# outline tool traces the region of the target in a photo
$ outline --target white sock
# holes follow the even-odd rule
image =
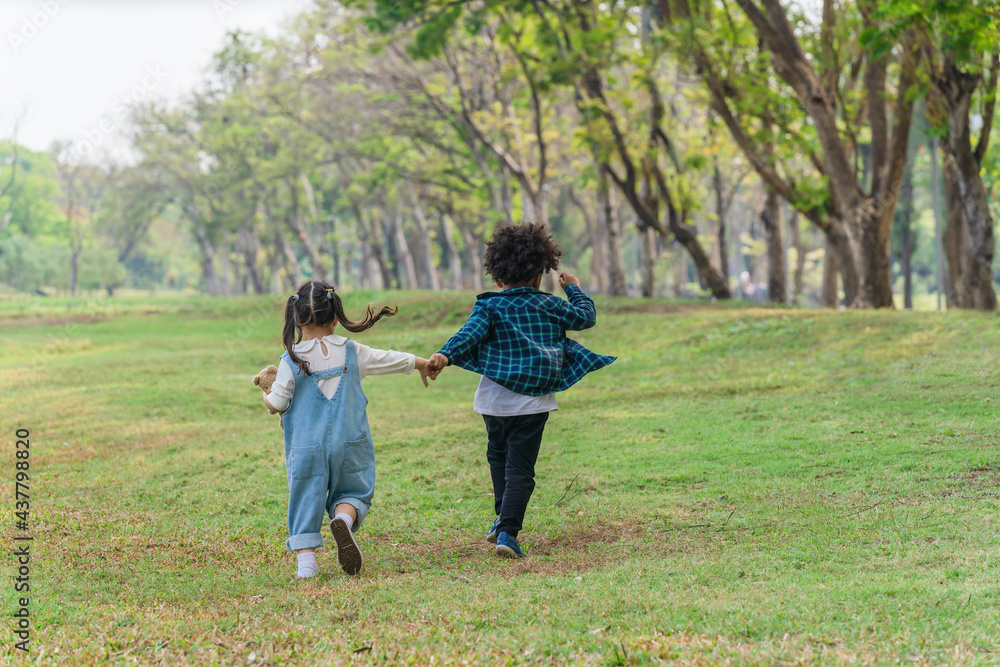
[[[353,519],[348,514],[344,513],[339,513],[335,515],[334,519],[340,519],[344,521],[347,526],[349,530],[353,528]]]
[[[315,576],[318,572],[318,566],[315,552],[299,552],[297,555],[298,566],[297,577],[302,578],[307,578]]]

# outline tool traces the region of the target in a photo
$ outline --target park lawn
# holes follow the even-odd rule
[[[598,327],[574,336],[593,349],[619,359],[563,394],[547,428],[522,542],[529,558],[516,562],[497,559],[482,538],[493,518],[482,421],[470,408],[478,377],[450,368],[426,391],[415,374],[365,380],[378,464],[377,500],[359,537],[367,565],[358,577],[342,575],[330,551],[320,550],[323,575],[307,582],[294,580],[294,557],[283,549],[287,492],[278,420],[266,414],[250,378],[280,355],[280,304],[272,298],[229,300],[153,297],[128,301],[0,301],[0,389],[3,395],[4,544],[12,545],[15,429],[31,430],[31,663],[120,664],[650,664],[859,663],[976,664],[1000,662],[1000,393],[995,316],[972,313],[835,312],[673,302],[598,299]],[[400,315],[354,338],[369,345],[430,354],[464,321],[474,297],[468,293],[355,293],[345,300],[350,314],[372,299],[400,305]],[[4,609],[16,609],[10,576],[4,586]],[[4,648],[14,646],[8,618]]]

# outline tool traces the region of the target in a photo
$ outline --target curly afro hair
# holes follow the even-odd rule
[[[529,283],[547,271],[557,269],[562,252],[545,225],[532,223],[499,227],[486,245],[484,260],[484,270],[495,279],[507,285],[515,285]]]

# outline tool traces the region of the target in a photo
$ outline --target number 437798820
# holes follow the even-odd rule
[[[16,443],[15,504],[17,524],[19,529],[27,531],[28,523],[28,513],[30,509],[29,483],[30,457],[30,432],[26,429],[19,429],[16,433],[17,439]]]

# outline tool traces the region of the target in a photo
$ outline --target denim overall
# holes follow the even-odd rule
[[[352,341],[346,341],[345,366],[315,372],[308,376],[285,354],[281,357],[293,369],[296,379],[290,404],[283,416],[285,456],[289,491],[289,537],[285,546],[291,551],[322,546],[321,530],[324,520],[324,511],[332,517],[337,504],[348,503],[356,509],[357,517],[352,529],[357,530],[367,514],[374,496],[375,466],[373,443],[366,412],[367,399],[362,390],[355,346]],[[328,399],[318,385],[318,380],[342,376],[334,396]]]

